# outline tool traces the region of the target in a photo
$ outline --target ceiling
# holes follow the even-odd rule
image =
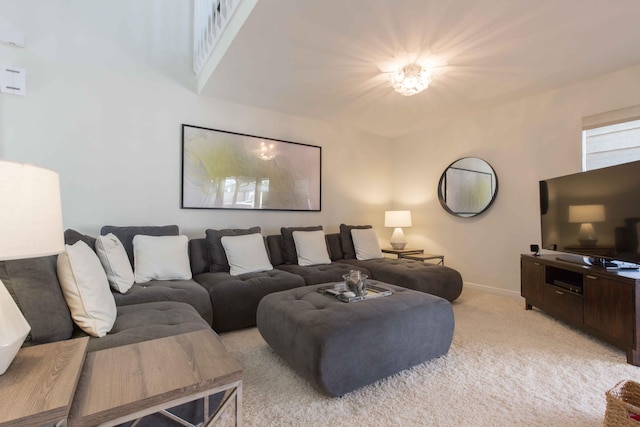
[[[233,102],[324,121],[348,123],[357,129],[391,138],[417,131],[429,123],[461,112],[515,99],[607,73],[640,63],[640,0],[332,0],[312,1],[290,0],[263,0],[258,2],[203,88],[202,95],[225,99]],[[435,66],[434,78],[428,90],[411,97],[405,97],[392,90],[387,73],[411,62]]]

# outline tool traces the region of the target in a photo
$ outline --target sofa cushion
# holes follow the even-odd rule
[[[74,325],[67,305],[62,293],[56,272],[56,265],[57,255],[44,257],[6,261],[0,262],[0,279],[14,299],[30,326],[31,330],[25,341],[24,346],[40,344],[68,339],[72,336]]]
[[[110,333],[103,337],[90,339],[88,345],[88,351],[95,351],[185,333],[199,330],[210,329],[210,327],[190,305],[178,302],[167,301],[123,306],[118,308],[116,321]]]
[[[270,264],[262,235],[257,233],[238,236],[222,236],[221,240],[230,268],[230,274],[234,276],[242,274],[272,270],[273,266]]]
[[[126,251],[132,267],[134,266],[133,239],[136,235],[159,236],[174,236],[179,234],[179,228],[177,225],[155,226],[112,226],[108,225],[102,227],[100,234],[105,235],[112,233],[117,236],[122,243]]]
[[[72,245],[80,241],[84,241],[91,249],[95,250],[96,238],[88,235],[83,234],[75,230],[71,229],[67,229],[64,233],[65,244]]]
[[[326,237],[327,245],[329,252],[330,259],[333,261],[337,261],[343,259],[344,259],[344,254],[342,249],[341,238],[339,233],[329,233],[324,237]]]
[[[356,259],[356,254],[351,233],[351,230],[356,229],[363,229],[372,228],[372,225],[350,225],[340,224],[339,231],[340,229],[340,236],[342,248],[344,259]]]
[[[134,273],[123,245],[114,234],[110,233],[105,236],[100,236],[96,239],[95,248],[97,254],[102,264],[107,275],[107,278],[111,287],[118,292],[123,293],[127,292],[134,282]]]
[[[160,302],[173,301],[186,303],[194,307],[201,317],[210,325],[213,318],[213,311],[209,295],[205,288],[192,280],[153,280],[148,282],[140,284],[134,284],[126,294],[113,293],[114,298],[117,306],[134,305],[152,302]]]
[[[92,336],[101,337],[111,330],[116,317],[116,307],[105,272],[96,254],[83,241],[79,241],[73,245],[66,245],[66,251],[58,256],[57,265],[57,272],[63,294],[75,323],[84,331]]]
[[[370,277],[369,271],[365,268],[359,267],[343,263],[333,262],[332,263],[309,266],[304,266],[289,264],[283,264],[276,266],[276,268],[302,277],[304,280],[306,285],[312,285],[324,283],[339,282],[343,281],[343,275],[347,274],[352,270],[358,270]]]
[[[206,238],[197,238],[195,239],[190,239],[188,244],[189,248],[189,257],[192,276],[210,271],[210,261],[208,253]]]
[[[453,301],[461,294],[463,287],[462,277],[458,271],[448,267],[410,260],[402,259],[383,258],[363,261],[355,259],[346,259],[341,262],[370,270],[369,278],[435,295]]]
[[[309,226],[307,227],[281,227],[281,234],[283,238],[282,244],[284,260],[286,264],[297,264],[298,260],[295,244],[293,237],[293,231],[314,231],[323,230],[322,226]]]
[[[237,236],[250,234],[261,233],[261,227],[253,227],[248,229],[222,229],[218,230],[214,229],[206,229],[206,239],[208,252],[210,263],[210,272],[227,272],[231,270],[223,247],[220,239],[224,236]]]
[[[250,273],[232,277],[228,272],[204,273],[194,276],[194,279],[208,291],[213,308],[213,318],[212,327],[217,332],[222,332],[255,326],[256,309],[261,298],[270,293],[306,285],[304,279],[300,276],[276,269],[264,272]]]
[[[159,236],[137,235],[133,238],[134,256],[134,273],[136,283],[143,283],[152,280],[187,280],[191,279],[191,270],[188,255],[188,239],[185,235],[175,236]]]
[[[371,228],[366,229],[352,229],[351,231],[353,243],[356,254],[356,259],[360,260],[377,259],[383,258],[383,255],[381,251],[375,231]]]
[[[297,264],[301,266],[308,266],[331,263],[329,256],[324,232],[320,230],[316,231],[295,231],[292,233],[297,254]]]
[[[283,242],[283,238],[281,234],[277,234],[275,235],[269,235],[265,237],[267,244],[271,263],[274,267],[285,263],[284,256]]]

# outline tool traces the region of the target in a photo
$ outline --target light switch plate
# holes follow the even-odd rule
[[[25,96],[26,94],[26,70],[22,68],[7,66],[0,66],[0,92],[10,94]]]

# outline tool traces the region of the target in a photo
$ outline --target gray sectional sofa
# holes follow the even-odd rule
[[[453,302],[462,292],[462,278],[455,269],[415,261],[387,258],[362,261],[355,259],[355,252],[349,238],[349,230],[355,227],[342,224],[339,233],[326,234],[326,241],[331,264],[308,266],[297,266],[295,248],[291,235],[292,230],[318,230],[322,227],[283,228],[281,234],[265,236],[265,242],[274,270],[231,276],[225,264],[224,250],[219,243],[221,235],[237,235],[260,232],[260,227],[244,230],[207,230],[207,237],[189,240],[189,258],[193,278],[189,280],[153,281],[135,285],[125,294],[113,292],[119,315],[113,329],[106,337],[90,339],[89,350],[95,350],[205,328],[221,332],[254,326],[257,304],[265,295],[302,286],[341,281],[343,275],[356,268],[373,279],[435,295]],[[84,334],[74,326],[60,289],[56,273],[55,256],[34,259],[0,262],[0,278],[7,286],[33,329],[25,345],[65,339]],[[156,235],[179,235],[179,229],[176,225],[157,227],[102,227],[101,234],[113,233],[120,239],[133,266],[133,237],[137,234]],[[65,233],[66,244],[73,244],[80,239],[95,249],[95,238],[68,229]]]
[[[349,226],[342,225],[340,233],[326,234],[326,242],[331,263],[323,265],[301,266],[297,264],[295,249],[291,239],[291,230],[321,229],[321,227],[283,228],[281,234],[266,236],[264,240],[274,270],[231,276],[220,237],[260,232],[259,227],[243,230],[207,230],[205,238],[191,239],[188,243],[192,280],[157,280],[135,285],[124,294],[113,291],[117,312],[115,324],[109,333],[101,338],[90,337],[88,349],[94,351],[204,329],[223,332],[255,325],[258,304],[265,295],[313,284],[341,281],[344,274],[355,268],[364,271],[370,278],[436,295],[452,301],[460,295],[462,288],[462,278],[458,272],[448,267],[428,265],[415,261],[385,259],[362,261],[356,259],[348,238]],[[0,262],[0,278],[16,301],[32,329],[24,345],[33,345],[86,335],[74,323],[62,293],[56,270],[56,256]],[[148,227],[122,227],[104,226],[101,231],[102,236],[113,232],[122,243],[133,267],[133,237],[138,234],[157,236],[179,235],[178,226]],[[95,250],[95,238],[68,229],[65,233],[65,242],[71,245],[80,240]]]

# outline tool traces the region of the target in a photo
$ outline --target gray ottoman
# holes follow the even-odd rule
[[[300,374],[322,391],[332,396],[339,396],[388,376],[447,353],[451,344],[454,328],[454,317],[450,303],[442,298],[376,281],[370,279],[369,284],[378,284],[394,291],[393,295],[352,303],[345,303],[317,292],[317,288],[324,285],[308,286],[270,294],[262,299],[257,308],[257,326],[262,336],[269,345]]]

